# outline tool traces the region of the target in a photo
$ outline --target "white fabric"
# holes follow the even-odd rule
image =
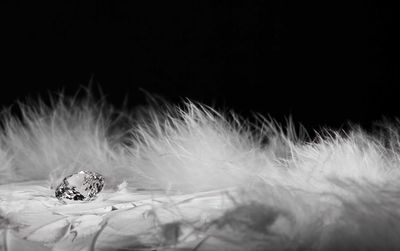
[[[118,191],[105,190],[93,201],[86,202],[76,201],[69,201],[65,204],[55,198],[53,190],[45,186],[43,181],[7,184],[0,186],[0,211],[6,215],[11,227],[2,230],[2,250],[12,251],[33,250],[117,250],[124,248],[129,250],[141,248],[145,250],[179,248],[173,245],[179,241],[181,246],[194,246],[201,240],[201,236],[195,236],[194,228],[203,224],[211,219],[221,215],[223,209],[227,209],[231,204],[222,191],[184,195],[169,195],[154,191],[129,191],[122,185]],[[175,223],[184,219],[189,222],[184,226],[182,222],[174,226]],[[179,235],[176,231],[180,231]]]

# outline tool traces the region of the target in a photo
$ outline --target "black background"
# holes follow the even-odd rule
[[[63,90],[68,94],[73,94],[82,86],[87,86],[91,79],[95,85],[100,87],[110,103],[120,107],[124,98],[128,98],[131,107],[145,103],[146,92],[161,96],[173,103],[179,103],[186,98],[219,108],[231,109],[246,117],[255,112],[271,116],[279,121],[291,115],[295,121],[303,124],[309,129],[325,126],[338,128],[350,121],[367,127],[384,116],[394,118],[400,116],[399,81],[399,46],[397,18],[394,6],[384,5],[383,1],[348,1],[344,3],[328,1],[309,2],[299,1],[128,1],[86,1],[14,1],[2,4],[1,13],[1,105],[6,107],[27,97],[38,97]]]

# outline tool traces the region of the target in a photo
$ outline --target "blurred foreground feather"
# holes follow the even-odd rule
[[[258,125],[251,124],[231,114],[223,115],[209,108],[188,102],[183,108],[150,108],[138,115],[117,111],[103,104],[97,104],[90,100],[79,101],[62,98],[50,107],[43,104],[21,106],[21,118],[3,113],[0,137],[0,250],[267,250],[398,250],[400,246],[399,175],[400,154],[399,134],[394,127],[387,127],[380,136],[371,136],[358,129],[348,133],[326,132],[313,141],[296,138],[291,125],[284,129],[265,119],[260,119]],[[89,170],[101,173],[106,179],[106,188],[95,201],[62,204],[54,196],[54,188],[66,175],[80,170]]]

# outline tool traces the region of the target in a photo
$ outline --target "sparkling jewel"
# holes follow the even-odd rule
[[[80,172],[72,174],[64,178],[61,184],[57,186],[55,192],[55,196],[60,200],[66,199],[70,200],[74,200],[89,201],[95,199],[97,194],[103,189],[104,184],[104,180],[103,176],[95,172],[89,171],[80,171]]]

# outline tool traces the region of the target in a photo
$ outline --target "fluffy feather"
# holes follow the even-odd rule
[[[80,170],[92,170],[104,174],[106,181],[106,193],[96,206],[105,208],[113,203],[137,203],[147,201],[147,206],[119,210],[89,211],[78,205],[74,210],[83,210],[79,216],[82,221],[96,219],[91,228],[96,234],[87,234],[76,242],[75,250],[92,250],[97,240],[96,250],[149,248],[187,250],[394,250],[400,249],[399,172],[399,135],[393,127],[387,127],[383,136],[372,136],[357,128],[347,133],[325,132],[312,141],[296,137],[292,124],[286,130],[265,119],[259,119],[256,126],[231,114],[222,114],[208,107],[188,102],[183,107],[155,106],[139,113],[118,111],[102,103],[96,103],[90,98],[83,101],[61,98],[50,106],[40,103],[20,106],[20,117],[4,112],[2,118],[0,157],[0,205],[3,233],[24,220],[37,224],[41,219],[32,220],[34,209],[23,206],[17,209],[15,205],[31,200],[40,193],[41,203],[47,205],[38,211],[49,210],[50,215],[68,215],[67,221],[63,218],[62,234],[51,242],[41,241],[48,247],[58,250],[69,250],[74,244],[67,236],[76,220],[66,206],[58,205],[50,193],[65,175]],[[44,192],[30,193],[31,199],[24,198],[24,183],[16,189],[12,196],[7,196],[11,185],[25,181],[40,181]],[[37,230],[19,232],[20,226],[14,231],[29,240]],[[154,195],[141,197],[140,191],[157,191],[157,199],[153,200]],[[59,225],[53,222],[49,231]],[[102,221],[92,214],[101,215]],[[117,186],[125,181],[125,187]],[[139,215],[151,215],[144,219]],[[122,230],[116,232],[119,223]],[[28,245],[25,240],[21,245]]]

